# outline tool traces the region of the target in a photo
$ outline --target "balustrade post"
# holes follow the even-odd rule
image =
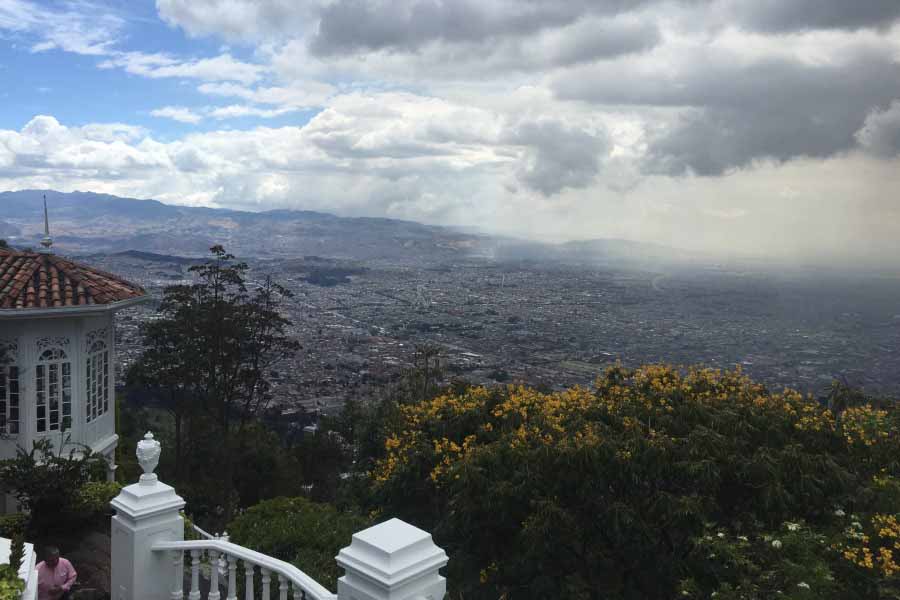
[[[260,571],[261,571],[262,596],[262,600],[270,600],[271,596],[271,577],[270,572],[268,569],[261,567]]]
[[[288,591],[289,581],[286,577],[279,573],[278,575],[279,585],[279,600],[288,600]]]
[[[245,600],[254,600],[254,573],[255,565],[245,560],[243,562],[245,573]]]
[[[210,550],[208,554],[210,569],[210,588],[208,596],[208,600],[220,600],[219,581],[219,556],[218,552],[214,550]]]
[[[153,545],[160,542],[183,541],[184,523],[179,513],[185,504],[172,487],[160,482],[153,472],[157,465],[161,449],[149,431],[138,445],[137,458],[144,472],[138,483],[127,486],[110,502],[117,514],[111,518],[111,597],[115,600],[175,600],[183,597],[183,581],[172,582],[172,555],[167,552],[152,552]],[[181,558],[175,570],[183,574]]]
[[[237,560],[235,557],[229,555],[227,558],[228,566],[228,585],[227,600],[237,600],[237,587],[236,582]]]
[[[398,519],[393,519],[352,535],[351,545],[342,549],[336,558],[338,565],[345,570],[345,575],[338,580],[337,600],[412,600],[416,599],[442,600],[446,592],[446,581],[438,571],[448,563],[448,558],[444,550],[435,545],[430,534]]]
[[[191,550],[190,554],[192,559],[191,564],[191,589],[188,598],[191,600],[200,600],[201,597],[199,581],[200,567],[200,560],[201,550]]]
[[[170,596],[171,600],[184,600],[183,589],[183,580],[184,576],[183,567],[183,553],[180,549],[172,552],[174,569],[174,577],[173,588]]]

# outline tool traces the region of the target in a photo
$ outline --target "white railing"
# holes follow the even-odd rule
[[[195,524],[192,524],[193,531],[199,535],[203,539],[209,540],[222,539],[228,540],[227,532],[220,536],[217,534],[211,534],[207,532]]]
[[[115,600],[193,600],[202,600],[206,588],[205,600],[238,600],[238,593],[246,600],[289,600],[422,600],[441,600],[446,592],[446,582],[439,572],[447,563],[447,554],[433,542],[430,534],[398,519],[392,519],[353,534],[350,545],[340,550],[335,560],[345,574],[338,579],[336,595],[291,564],[230,542],[226,536],[213,536],[199,528],[194,527],[204,539],[184,541],[184,522],[180,512],[186,504],[172,487],[160,482],[154,473],[162,447],[149,431],[137,447],[138,461],[144,472],[137,483],[124,487],[110,505],[117,511],[111,522],[111,589]],[[185,597],[185,562],[190,573],[189,589]],[[238,582],[239,572],[243,582],[242,591]]]
[[[225,600],[237,600],[238,588],[237,580],[238,562],[242,564],[244,571],[244,599],[255,600],[255,574],[259,569],[262,600],[270,600],[274,590],[279,600],[335,600],[337,596],[291,564],[220,539],[204,539],[206,540],[159,542],[152,547],[153,552],[169,552],[174,569],[174,575],[171,596],[172,600],[183,600],[184,565],[185,557],[190,557],[191,584],[187,599],[192,600],[201,600],[200,575],[204,559],[211,567],[220,563],[223,559],[227,564],[227,575],[220,580],[220,568],[209,568],[209,592],[206,600],[221,600],[221,587],[226,589]]]

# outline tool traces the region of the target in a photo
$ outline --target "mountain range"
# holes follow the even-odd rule
[[[16,247],[36,247],[43,235],[42,196],[46,195],[55,250],[67,254],[114,253],[128,250],[187,256],[204,256],[211,245],[220,244],[237,255],[275,258],[315,255],[355,260],[423,263],[439,263],[468,258],[507,261],[511,260],[620,263],[641,264],[690,260],[695,257],[669,247],[623,240],[596,240],[549,244],[498,236],[475,234],[451,228],[386,218],[346,217],[304,210],[281,210],[250,212],[213,208],[168,205],[154,200],[142,200],[88,192],[63,193],[51,190],[23,190],[0,193],[0,236]]]

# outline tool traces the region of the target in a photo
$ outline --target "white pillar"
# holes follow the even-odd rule
[[[345,569],[345,575],[338,580],[337,600],[442,600],[446,592],[446,581],[438,571],[447,564],[448,558],[444,550],[434,544],[430,534],[398,519],[392,519],[353,535],[351,545],[341,550],[336,558],[339,566]]]
[[[118,513],[112,517],[111,564],[111,600],[171,600],[172,561],[171,552],[152,552],[151,548],[156,542],[184,540],[184,524],[180,512],[185,503],[172,487],[159,481],[153,472],[158,462],[160,451],[159,442],[148,432],[138,446],[137,455],[144,472],[138,483],[127,486],[110,504]]]

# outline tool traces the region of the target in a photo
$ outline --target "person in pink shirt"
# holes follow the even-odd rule
[[[48,546],[45,550],[45,560],[37,564],[38,578],[38,600],[69,600],[72,585],[76,582],[77,573],[72,565],[67,559],[60,557],[60,550],[53,546]]]

